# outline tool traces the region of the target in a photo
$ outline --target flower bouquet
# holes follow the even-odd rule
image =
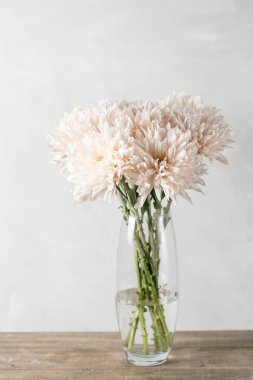
[[[97,107],[76,107],[70,115],[66,115],[50,136],[50,147],[54,154],[53,161],[69,174],[68,180],[74,184],[73,191],[74,199],[78,202],[101,199],[110,200],[114,194],[118,195],[126,228],[130,229],[131,251],[128,256],[134,263],[135,286],[131,287],[126,285],[124,296],[131,294],[125,304],[131,304],[131,313],[125,317],[119,316],[123,345],[128,355],[128,359],[135,364],[150,365],[158,364],[166,360],[173,341],[173,329],[169,327],[164,298],[177,299],[178,293],[169,288],[170,276],[163,276],[161,252],[167,249],[163,235],[171,222],[170,206],[180,195],[190,201],[188,190],[202,191],[204,184],[203,176],[207,173],[207,164],[216,159],[224,163],[228,162],[221,152],[233,142],[233,135],[218,109],[204,104],[200,98],[175,94],[170,97],[154,102],[144,102],[110,101],[100,102]],[[139,360],[130,359],[133,353]],[[169,266],[163,265],[163,272]],[[122,327],[124,317],[126,327]],[[121,255],[121,245],[118,253]]]

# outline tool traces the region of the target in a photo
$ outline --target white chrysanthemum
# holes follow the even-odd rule
[[[128,167],[129,158],[132,152],[131,123],[131,118],[124,112],[115,103],[103,102],[97,108],[93,107],[83,109],[79,108],[75,109],[71,114],[65,117],[58,127],[55,128],[50,137],[50,146],[55,155],[53,161],[69,172],[68,180],[75,184],[73,194],[76,201],[90,200],[111,198],[115,190],[115,186],[121,179]]]
[[[153,189],[156,193],[159,199],[161,199],[161,193],[164,192],[167,199],[175,199],[178,194],[190,200],[186,190],[189,189],[200,191],[200,187],[204,182],[201,177],[206,171],[200,155],[197,154],[198,146],[195,141],[190,141],[191,135],[191,131],[183,132],[178,128],[172,128],[168,125],[162,129],[158,123],[153,122],[152,126],[147,126],[136,131],[135,138],[134,152],[131,161],[131,169],[127,173],[127,179],[131,187],[136,184],[139,197],[137,206],[142,206],[146,199]]]
[[[166,100],[165,102],[161,102],[161,108],[168,110],[163,113],[163,124],[169,123],[173,127],[178,127],[183,131],[191,130],[192,140],[196,140],[198,144],[198,153],[210,159],[210,160],[215,159],[227,164],[227,160],[221,152],[226,148],[234,141],[234,137],[232,131],[224,121],[224,117],[219,113],[219,109],[205,105],[199,97],[193,98],[186,95],[174,95]]]
[[[129,115],[131,115],[133,121],[133,125],[132,132],[133,130],[133,135],[141,129],[144,129],[153,125],[158,125],[161,127],[167,126],[164,123],[164,112],[169,112],[158,102],[152,102],[141,102],[129,103],[127,104],[128,110]]]

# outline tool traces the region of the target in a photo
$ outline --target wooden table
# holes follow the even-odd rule
[[[7,380],[25,379],[30,380],[50,379],[69,380],[78,379],[133,380],[170,380],[181,379],[208,380],[212,379],[227,380],[240,380],[253,379],[253,331],[231,331],[223,332],[176,332],[174,344],[169,363],[154,367],[134,367],[127,362],[124,354],[121,349],[121,344],[117,333],[0,333],[0,379]]]

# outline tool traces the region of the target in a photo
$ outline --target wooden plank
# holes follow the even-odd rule
[[[163,370],[157,370],[158,367],[146,368],[123,369],[122,371],[106,370],[103,372],[97,369],[81,370],[57,370],[51,371],[47,370],[41,371],[35,370],[27,371],[29,370],[7,371],[0,371],[0,380],[110,380],[188,380],[252,380],[253,378],[252,371],[246,368],[244,369],[231,368],[227,369],[214,369],[216,368],[196,369],[190,373],[188,369],[173,369],[166,365],[163,365]]]
[[[92,379],[131,379],[151,380],[180,379],[206,379],[253,380],[253,331],[221,331],[217,332],[180,332],[176,333],[173,349],[169,363],[161,366],[149,368],[132,367],[127,361],[122,350],[118,333],[0,333],[0,379],[10,380],[23,379],[29,380],[50,379]]]

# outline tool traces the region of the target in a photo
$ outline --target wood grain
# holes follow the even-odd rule
[[[217,332],[176,332],[173,350],[171,354],[169,363],[160,366],[146,368],[134,367],[128,363],[122,350],[118,333],[0,333],[0,380],[37,380],[44,379],[75,380],[79,379],[96,380],[100,379],[141,380],[178,380],[187,379],[202,380],[209,379],[236,380],[253,380],[253,331],[221,331]]]

